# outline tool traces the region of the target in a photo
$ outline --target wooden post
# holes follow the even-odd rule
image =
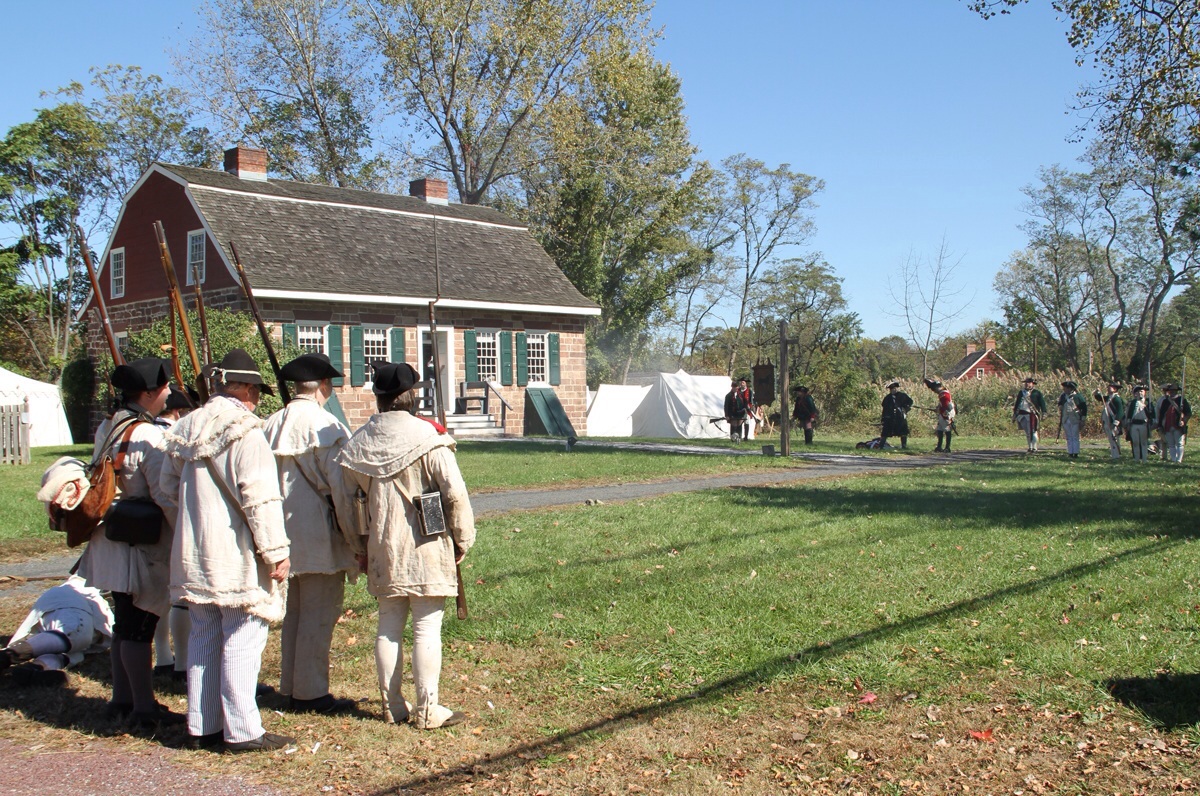
[[[780,347],[779,352],[780,382],[780,414],[781,442],[780,447],[781,455],[785,457],[790,456],[790,420],[789,403],[790,397],[788,351],[787,324],[785,320],[779,320],[779,327]]]

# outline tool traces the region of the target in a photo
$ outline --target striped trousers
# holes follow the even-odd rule
[[[188,646],[188,733],[196,737],[224,731],[224,740],[233,743],[259,738],[264,732],[255,696],[262,655],[268,638],[268,623],[241,608],[202,604],[188,604],[191,624]]]

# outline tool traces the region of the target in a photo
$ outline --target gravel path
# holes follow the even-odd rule
[[[281,796],[284,792],[234,776],[208,776],[173,761],[180,752],[162,747],[133,751],[115,742],[81,736],[79,744],[67,750],[0,739],[0,777],[5,793],[34,796],[52,792],[57,796],[162,796],[169,793],[185,793],[191,796]],[[953,462],[985,461],[1019,455],[1016,451],[967,451],[944,455],[889,457],[824,454],[797,454],[793,457],[806,463],[794,469],[767,470],[719,476],[675,478],[646,483],[628,483],[549,490],[507,491],[472,496],[472,503],[477,515],[495,515],[507,512],[584,504],[586,500],[612,502],[649,498],[674,493],[733,487],[760,486],[926,467]],[[9,578],[55,578],[64,576],[78,556],[70,554],[0,566],[0,586]],[[731,450],[646,443],[618,443],[619,448],[730,455]],[[0,595],[38,594],[48,586],[45,580],[33,580],[2,588]],[[757,450],[735,450],[735,455],[760,455]]]

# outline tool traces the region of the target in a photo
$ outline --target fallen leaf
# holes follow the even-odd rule
[[[969,734],[971,738],[987,742],[994,742],[993,733],[993,729],[990,728],[982,731],[970,731]]]
[[[354,646],[357,642],[357,637],[352,635],[347,638],[346,643],[347,646]]]
[[[873,704],[877,700],[877,696],[875,693],[868,691],[859,699],[859,704]]]

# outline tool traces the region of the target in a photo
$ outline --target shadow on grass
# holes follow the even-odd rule
[[[1151,722],[1169,730],[1200,724],[1200,674],[1162,674],[1152,678],[1127,678],[1107,680],[1103,685],[1117,701],[1144,714]]]
[[[687,694],[631,709],[584,724],[537,741],[516,746],[498,754],[484,756],[438,773],[412,778],[385,789],[373,792],[374,796],[424,789],[437,790],[453,787],[503,769],[526,766],[529,755],[548,749],[574,748],[588,742],[597,734],[610,734],[634,723],[643,723],[750,688],[769,680],[800,662],[808,664],[838,656],[877,641],[937,624],[953,617],[972,613],[990,604],[1014,597],[1033,594],[1056,583],[1075,580],[1124,562],[1161,554],[1181,544],[1180,540],[1161,538],[1136,548],[1064,569],[1056,573],[955,603],[938,610],[809,647],[765,662],[759,666],[712,683]]]

